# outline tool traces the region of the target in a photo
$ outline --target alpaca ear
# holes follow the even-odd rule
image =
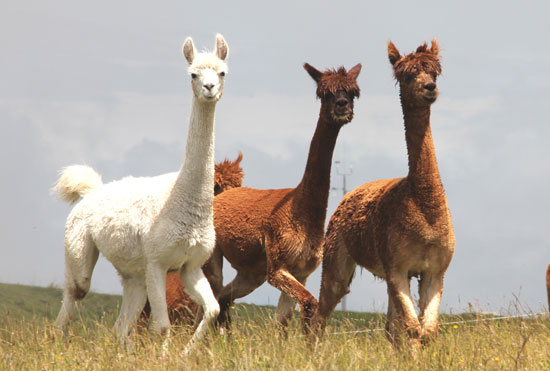
[[[395,46],[390,40],[388,43],[388,56],[391,64],[393,65],[399,60],[402,58],[398,50]]]
[[[416,53],[419,53],[426,52],[428,49],[427,43],[423,43],[425,44],[419,46],[416,50]]]
[[[320,80],[323,74],[323,73],[318,70],[314,67],[308,64],[309,63],[304,63],[303,67],[314,80],[318,83]]]
[[[233,164],[236,166],[240,165],[241,160],[242,162],[243,156],[243,155],[241,151],[239,151],[239,153],[238,157],[234,160]]]
[[[348,73],[348,76],[356,80],[362,68],[362,67],[361,63],[358,63],[358,64],[351,68]]]
[[[438,43],[435,37],[431,42],[431,51],[434,55],[438,55],[440,50]]]
[[[182,48],[182,52],[185,58],[188,62],[190,64],[192,64],[196,54],[196,50],[191,37],[188,37],[185,41]]]
[[[222,60],[226,60],[228,53],[228,48],[227,44],[225,40],[221,34],[217,34],[216,37],[215,53],[218,57],[218,58]]]

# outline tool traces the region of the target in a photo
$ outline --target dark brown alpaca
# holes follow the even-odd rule
[[[420,345],[420,340],[425,341],[436,337],[438,332],[438,313],[443,287],[443,276],[453,256],[455,242],[451,219],[437,164],[430,126],[430,108],[437,98],[436,78],[441,72],[437,44],[434,39],[430,50],[425,43],[409,55],[402,57],[392,42],[388,44],[389,59],[394,69],[394,76],[399,83],[409,161],[409,174],[403,178],[373,181],[360,186],[346,195],[330,219],[324,243],[324,251],[319,309],[315,316],[314,322],[318,329],[324,328],[328,318],[341,298],[348,293],[357,263],[387,282],[389,301],[386,329],[389,339],[397,346],[405,333],[413,347]],[[419,299],[420,317],[417,316],[410,291],[410,280],[413,276],[419,278]]]
[[[224,326],[229,326],[229,308],[235,299],[246,296],[266,281],[282,292],[276,314],[278,320],[285,326],[290,319],[296,302],[300,302],[305,328],[317,306],[317,301],[304,287],[306,279],[320,263],[322,254],[321,245],[323,236],[330,182],[330,173],[333,151],[340,128],[352,120],[354,99],[360,92],[356,80],[362,65],[357,65],[348,72],[343,68],[321,72],[306,63],[304,68],[317,83],[317,96],[321,101],[320,115],[310,147],[304,175],[299,185],[295,188],[268,190],[245,188],[235,188],[216,197],[214,203],[214,221],[216,232],[216,247],[211,267],[217,273],[209,276],[210,283],[222,309],[217,320]],[[223,254],[237,272],[235,279],[226,286],[222,288],[221,260]]]
[[[179,272],[176,272],[167,274],[166,287],[166,298],[168,309],[169,319],[172,324],[184,324],[191,325],[196,317],[200,307],[194,302],[190,298],[184,291],[184,287],[181,283]],[[244,174],[240,164],[243,157],[241,152],[239,155],[233,162],[227,159],[219,163],[215,164],[214,185],[214,194],[216,195],[233,188],[241,187]],[[150,316],[150,306],[148,301],[142,312],[140,320],[141,325],[147,324]],[[208,271],[203,269],[204,273],[208,276]]]

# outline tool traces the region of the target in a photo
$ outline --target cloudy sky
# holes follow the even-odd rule
[[[401,109],[385,46],[391,39],[404,54],[436,36],[441,44],[443,74],[439,80],[440,98],[433,106],[431,123],[437,156],[455,227],[456,253],[446,276],[442,311],[460,312],[470,303],[482,310],[508,310],[517,297],[524,310],[541,311],[546,302],[543,271],[550,262],[550,195],[548,103],[550,99],[549,3],[541,1],[512,2],[490,1],[433,2],[317,1],[209,1],[197,2],[93,1],[22,1],[4,3],[0,15],[0,170],[2,177],[0,228],[4,240],[0,245],[0,282],[63,286],[64,223],[70,208],[49,193],[60,167],[76,163],[91,164],[108,182],[126,175],[149,176],[177,170],[182,162],[191,98],[190,80],[181,51],[182,41],[191,35],[199,48],[213,48],[215,32],[223,33],[230,47],[229,70],[224,96],[216,108],[216,159],[233,158],[242,150],[246,186],[261,188],[293,187],[301,180],[320,105],[315,98],[315,84],[301,67],[305,61],[319,68],[364,64],[358,80],[363,93],[356,103],[355,120],[341,130],[333,158],[353,169],[347,180],[349,189],[374,179],[404,176],[408,170]],[[386,311],[385,284],[359,268],[347,301],[348,309]],[[120,281],[111,265],[101,257],[91,282],[94,292],[121,293]],[[266,284],[241,301],[276,305],[279,292]],[[330,193],[328,215],[332,214],[343,193],[337,189]],[[318,297],[320,268],[311,276],[307,287]],[[342,178],[333,166],[332,186],[341,187]],[[234,275],[228,267],[226,277]]]

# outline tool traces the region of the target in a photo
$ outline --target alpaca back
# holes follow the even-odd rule
[[[106,258],[112,262],[121,272],[128,271],[135,271],[143,262],[143,238],[148,235],[152,224],[159,214],[174,184],[178,173],[170,173],[154,177],[128,177],[105,184],[86,195],[72,210],[67,220],[67,242],[87,236],[91,238],[93,242]],[[79,246],[68,242],[67,246]]]

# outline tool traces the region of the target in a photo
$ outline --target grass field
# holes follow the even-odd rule
[[[136,349],[134,354],[126,352],[111,329],[118,312],[120,296],[91,294],[81,304],[80,319],[72,323],[70,340],[64,339],[52,325],[60,305],[61,290],[52,287],[48,288],[0,284],[0,370],[134,369],[139,370],[161,369],[210,370],[236,369],[241,370],[369,370],[448,370],[509,369],[550,370],[550,319],[546,316],[489,321],[490,317],[468,314],[441,317],[441,323],[460,322],[442,326],[439,339],[414,356],[396,351],[390,346],[383,333],[384,315],[368,313],[336,312],[328,326],[326,336],[315,344],[301,336],[298,321],[294,321],[286,337],[278,331],[273,322],[274,308],[249,305],[236,305],[233,314],[233,331],[231,337],[210,335],[207,341],[202,342],[190,356],[183,356],[182,351],[191,335],[188,328],[174,328],[169,354],[161,358],[159,339],[146,333],[135,336]]]

